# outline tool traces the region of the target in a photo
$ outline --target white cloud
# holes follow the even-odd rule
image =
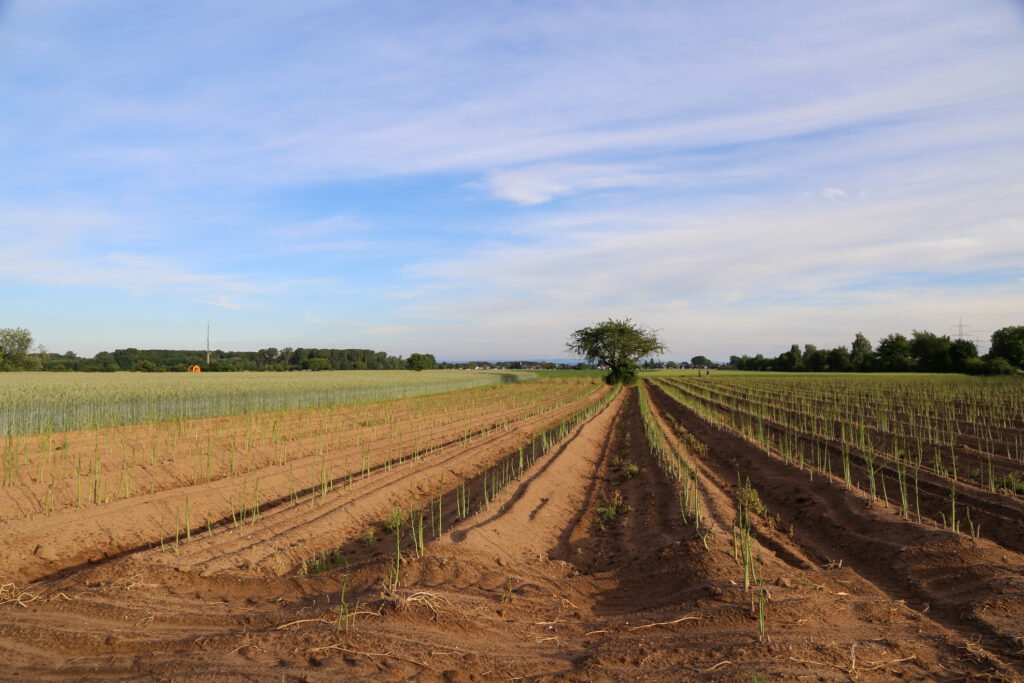
[[[364,232],[370,228],[366,222],[350,215],[344,214],[337,214],[314,220],[298,223],[294,223],[278,227],[269,228],[263,231],[269,236],[286,240],[305,239],[324,239]]]
[[[231,4],[146,6],[128,2],[92,8],[17,2],[4,20],[5,67],[0,124],[1,280],[60,288],[98,287],[139,296],[167,294],[220,307],[279,306],[267,327],[309,323],[327,337],[361,319],[360,333],[466,349],[473,343],[542,345],[561,325],[618,315],[685,321],[673,334],[758,340],[763,330],[832,326],[915,302],[969,301],[943,282],[967,274],[986,285],[1007,316],[1018,313],[1001,291],[1003,275],[1015,286],[1024,257],[1024,130],[1020,125],[1024,83],[1007,65],[1024,61],[1024,27],[1007,3],[981,1],[971,5],[834,3],[822,8],[743,3],[730,9],[659,0],[639,6],[534,1],[392,8],[313,1],[302,5],[253,5],[242,17]]]
[[[140,217],[122,216],[110,212],[78,208],[46,209],[18,207],[4,212],[1,225],[5,246],[0,252],[0,280],[51,286],[103,288],[138,296],[167,293],[196,297],[210,305],[236,310],[252,308],[238,298],[256,294],[280,293],[301,288],[337,289],[337,280],[321,277],[296,278],[251,276],[229,272],[224,268],[197,268],[192,262],[195,255],[206,257],[206,248],[194,250],[192,242],[173,236],[167,240],[158,238],[160,230],[141,222]]]
[[[411,333],[418,332],[427,329],[431,329],[427,326],[419,325],[394,325],[392,326],[384,326],[369,328],[366,331],[367,334],[379,337],[388,337],[403,336],[407,337]]]
[[[204,14],[206,30],[188,30],[189,12],[183,9],[164,19],[177,28],[174,41],[125,32],[126,45],[105,41],[92,46],[77,27],[84,18],[71,11],[56,26],[66,30],[67,50],[91,55],[89,75],[59,81],[64,88],[34,88],[24,105],[59,125],[46,127],[54,154],[47,164],[78,160],[116,166],[178,182],[202,182],[211,178],[275,183],[447,170],[479,171],[563,159],[568,155],[636,150],[691,149],[805,134],[963,103],[1018,98],[1023,87],[1001,68],[1022,58],[1018,32],[1006,19],[1010,9],[994,4],[963,13],[926,12],[927,5],[898,9],[842,4],[817,12],[765,11],[754,4],[732,12],[659,3],[629,10],[529,3],[512,12],[496,7],[431,13],[409,10],[416,22],[396,21],[390,12],[324,7],[309,14],[287,11],[254,12],[243,18],[216,6]],[[109,136],[97,135],[97,145],[75,146],[73,158],[61,150],[67,133],[100,133],[120,127],[139,132],[144,141],[109,145]],[[61,59],[51,48],[23,41],[17,54],[31,64]],[[511,193],[516,201],[549,196],[547,183]],[[182,73],[178,57],[183,51],[212,68]],[[26,32],[35,20],[54,28],[21,7],[11,20]],[[129,87],[152,78],[155,69],[168,85],[159,92]],[[76,102],[73,110],[48,99],[56,92]],[[211,38],[219,30],[248,39],[228,42]],[[139,51],[142,59],[127,61],[117,47]],[[123,11],[122,22],[150,20]],[[186,131],[185,140],[166,131]]]
[[[533,205],[545,202],[557,197],[573,194],[581,191],[650,186],[665,182],[665,178],[655,174],[639,171],[636,167],[623,165],[593,165],[558,163],[552,163],[525,167],[492,171],[488,175],[488,183],[496,196],[523,205]]]
[[[221,295],[216,297],[204,299],[203,302],[216,307],[224,308],[230,310],[245,310],[251,308],[251,306],[247,306],[230,299],[227,296]]]
[[[371,230],[370,224],[352,215],[346,214],[337,214],[318,219],[271,226],[258,231],[259,237],[257,251],[271,251],[280,255],[331,254],[356,254],[371,249],[376,244],[368,236]]]
[[[313,324],[336,325],[362,327],[366,325],[366,323],[344,319],[316,316],[307,316],[306,321]]]
[[[991,320],[1019,309],[1005,289],[1018,278],[970,285],[956,283],[959,274],[1014,273],[1024,261],[1024,204],[1009,195],[998,201],[964,194],[821,206],[758,208],[732,216],[688,214],[685,205],[663,206],[643,216],[634,213],[628,231],[613,214],[589,222],[570,212],[539,218],[535,229],[518,233],[515,244],[500,242],[446,259],[423,262],[411,270],[421,295],[406,305],[404,314],[416,318],[472,321],[444,343],[465,345],[460,333],[485,348],[485,342],[551,338],[562,327],[614,315],[630,315],[651,325],[673,327],[680,340],[698,333],[691,325],[706,319],[706,344],[743,343],[744,335],[760,343],[775,332],[815,344],[825,329],[849,336],[859,327],[902,329],[921,310],[918,326],[936,330],[941,318],[965,312]],[[557,349],[534,346],[533,352],[558,355]],[[981,306],[978,292],[993,293]],[[543,228],[545,222],[558,223],[558,230]],[[775,319],[761,311],[776,311]]]
[[[821,192],[821,196],[826,199],[835,201],[842,200],[851,200],[850,196],[844,191],[838,188],[827,188]]]
[[[4,252],[10,256],[12,250],[59,250],[63,245],[96,235],[126,233],[125,219],[115,213],[99,209],[84,207],[46,208],[34,207],[28,208],[8,205],[0,209],[0,233],[5,239]]]

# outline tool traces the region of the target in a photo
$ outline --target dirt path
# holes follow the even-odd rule
[[[600,465],[610,449],[609,439],[614,421],[620,414],[625,402],[624,393],[620,395],[583,430],[571,437],[555,456],[542,463],[526,478],[513,494],[499,497],[492,505],[493,511],[485,511],[450,535],[454,553],[465,551],[493,556],[506,562],[531,562],[550,555],[571,556],[566,539],[580,523],[580,512],[587,509],[593,496],[592,488]]]

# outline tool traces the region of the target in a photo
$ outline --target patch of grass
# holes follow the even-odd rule
[[[377,540],[373,531],[373,529],[368,529],[365,535],[361,539],[360,541],[363,546],[370,550],[376,550],[377,546]]]

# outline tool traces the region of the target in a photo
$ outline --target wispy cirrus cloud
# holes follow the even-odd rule
[[[1024,63],[1024,24],[1016,8],[998,0],[876,5],[841,0],[826,7],[771,5],[704,6],[660,0],[629,6],[588,2],[377,6],[328,2],[253,5],[241,16],[235,3],[148,5],[116,0],[100,7],[14,2],[0,25],[5,68],[0,80],[0,208],[0,277],[7,285],[72,294],[88,287],[105,309],[149,315],[141,302],[212,308],[261,340],[260,329],[292,330],[309,338],[269,343],[314,346],[362,337],[397,348],[486,357],[487,348],[540,347],[571,317],[644,316],[684,340],[699,333],[674,321],[698,322],[713,352],[735,338],[773,340],[791,326],[805,331],[858,319],[896,322],[895,310],[920,299],[924,326],[942,323],[941,300],[1013,321],[1019,274],[1024,162],[1024,83],[1011,66]],[[57,331],[60,295],[38,306],[38,323]]]
[[[673,180],[671,176],[661,176],[632,165],[603,165],[552,163],[519,168],[496,170],[488,173],[487,184],[497,197],[528,206],[542,203],[558,197],[599,190],[657,186]]]
[[[305,239],[332,239],[345,235],[365,232],[370,228],[366,222],[350,215],[338,214],[312,220],[267,228],[264,232],[269,236],[286,240]]]
[[[515,244],[497,242],[459,257],[420,264],[412,273],[422,284],[425,302],[415,312],[427,318],[443,315],[444,310],[459,301],[459,314],[480,328],[506,330],[529,318],[531,327],[544,327],[544,338],[564,336],[565,319],[536,316],[538,310],[573,311],[573,319],[604,318],[610,313],[638,316],[643,313],[667,326],[669,346],[692,349],[693,321],[701,319],[710,331],[740,327],[760,338],[795,336],[794,320],[806,331],[817,313],[821,331],[804,341],[829,341],[859,325],[878,333],[900,330],[909,325],[942,331],[950,318],[966,312],[985,328],[1002,326],[994,312],[1020,310],[1012,301],[1024,293],[1018,282],[1024,257],[1024,207],[1011,196],[996,204],[963,195],[868,202],[852,199],[839,205],[827,198],[820,205],[735,216],[689,215],[683,204],[652,211],[646,221],[634,214],[630,231],[617,230],[614,217],[589,224],[579,220],[552,230],[537,229]],[[708,352],[728,355],[729,346],[709,332],[701,335]],[[990,292],[994,299],[978,302],[979,292]],[[749,325],[754,318],[764,323],[760,329]],[[781,313],[773,318],[760,310]]]
[[[358,327],[362,327],[366,326],[366,323],[350,320],[318,316],[307,316],[306,321],[310,323],[325,325],[336,325]]]
[[[249,310],[255,308],[253,297],[313,287],[329,290],[337,288],[337,282],[330,278],[259,277],[249,274],[197,267],[195,255],[203,252],[201,242],[198,251],[191,240],[165,239],[158,226],[146,225],[146,216],[127,216],[86,208],[8,208],[0,216],[5,246],[0,252],[0,280],[9,283],[32,283],[48,287],[86,288],[117,291],[136,297],[168,293],[228,310]]]
[[[850,201],[850,196],[845,191],[839,188],[830,187],[823,190],[822,189],[821,196],[826,199],[836,201],[845,200]]]
[[[260,41],[216,42],[209,35],[237,20],[233,10],[213,4],[206,31],[188,31],[189,11],[179,10],[162,17],[175,40],[157,39],[145,32],[123,38],[148,58],[125,64],[120,52],[90,36],[71,33],[67,54],[25,41],[25,52],[53,60],[89,50],[93,72],[81,80],[52,76],[52,87],[40,88],[15,110],[59,124],[50,128],[52,164],[99,163],[101,169],[136,171],[178,183],[205,179],[208,173],[237,182],[289,182],[454,170],[477,171],[624,150],[696,149],[807,134],[989,98],[1006,98],[1007,80],[994,68],[1022,58],[1012,25],[997,30],[993,23],[1010,10],[993,2],[969,14],[918,11],[911,7],[874,11],[849,3],[833,6],[827,14],[759,10],[698,12],[672,3],[654,3],[628,12],[526,3],[515,12],[498,9],[501,21],[481,10],[454,14],[411,12],[417,23],[395,23],[390,15],[364,12],[357,32],[348,11],[324,5],[299,15],[285,11],[254,12],[243,24],[252,35],[277,35],[280,43],[267,50]],[[219,57],[225,68],[193,73],[169,58],[184,51],[199,59]],[[76,101],[74,119],[57,114],[56,94]],[[157,63],[170,86],[162,91],[145,86]],[[135,145],[127,135],[110,144],[112,127],[126,127],[144,142]],[[57,28],[74,26],[75,12],[61,18],[38,16]],[[82,136],[88,144],[61,151],[61,138]],[[125,9],[126,16],[148,20],[150,11]],[[955,37],[989,38],[986,49]],[[439,44],[432,35],[443,28],[448,39]],[[282,21],[297,31],[280,35]]]
[[[204,302],[212,306],[237,311],[249,309],[253,307],[242,304],[230,299],[224,295],[223,295],[212,298],[205,299]]]

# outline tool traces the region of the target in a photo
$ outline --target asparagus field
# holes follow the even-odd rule
[[[333,379],[295,373],[289,389],[256,389],[236,400],[227,385],[178,399],[137,386],[80,400],[96,415],[60,429],[65,398],[9,407],[0,493],[0,670],[6,678],[162,677],[229,680],[505,680],[523,678],[584,680],[963,679],[1019,680],[1024,672],[1024,395],[1020,381],[902,376],[651,373],[636,387],[608,387],[596,379],[544,378],[508,382],[480,373],[428,373],[349,393]]]

